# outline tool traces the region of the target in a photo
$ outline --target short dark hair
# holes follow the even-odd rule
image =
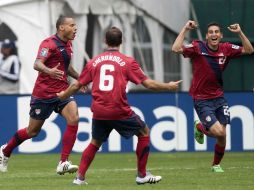
[[[60,15],[56,22],[56,29],[58,30],[60,25],[64,24],[64,23],[67,17],[68,18],[73,18],[69,16],[66,16]]]
[[[120,29],[116,27],[111,27],[106,33],[105,37],[106,43],[108,46],[115,47],[119,46],[122,42],[122,33]]]
[[[210,26],[215,26],[219,27],[220,30],[221,28],[220,24],[214,21],[209,23],[208,23],[207,27],[207,31]]]

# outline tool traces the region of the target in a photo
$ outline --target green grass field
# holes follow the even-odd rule
[[[211,173],[210,166],[213,154],[208,152],[194,153],[150,153],[148,168],[153,174],[163,176],[162,181],[157,184],[136,185],[135,181],[136,169],[136,160],[135,153],[123,153],[97,154],[95,159],[88,172],[86,177],[89,184],[82,186],[76,186],[71,183],[76,174],[66,174],[62,176],[56,175],[55,170],[58,161],[59,155],[55,154],[37,154],[29,155],[25,154],[13,155],[9,162],[8,173],[0,173],[0,190],[67,190],[78,189],[101,190],[125,190],[148,189],[165,190],[169,189],[176,190],[204,190],[208,189],[215,190],[241,190],[254,189],[254,153],[250,152],[238,153],[226,152],[222,165],[225,173]],[[72,154],[71,159],[74,163],[78,164],[81,156],[80,154]]]

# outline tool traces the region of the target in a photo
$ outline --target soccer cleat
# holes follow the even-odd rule
[[[56,173],[60,175],[64,175],[66,173],[73,173],[77,171],[78,170],[78,166],[76,165],[72,165],[72,163],[71,162],[67,160],[68,161],[62,162],[60,161],[57,167],[56,172]]]
[[[194,123],[194,137],[196,141],[200,144],[203,144],[204,142],[204,134],[200,131],[198,130],[197,125],[200,123],[197,119]]]
[[[89,184],[84,180],[80,180],[80,179],[76,177],[73,181],[73,184],[80,185],[84,185],[82,184],[87,185]]]
[[[146,172],[146,176],[142,178],[138,176],[136,178],[136,182],[138,185],[148,183],[152,184],[157,183],[160,181],[161,181],[162,177],[160,176],[155,176],[150,173],[151,172]]]
[[[219,165],[213,165],[211,168],[212,172],[221,173],[225,171],[220,167],[222,166]]]
[[[3,172],[7,172],[8,163],[9,157],[6,157],[3,152],[3,150],[6,146],[7,145],[2,145],[0,148],[0,171]]]

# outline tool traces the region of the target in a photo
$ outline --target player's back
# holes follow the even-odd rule
[[[131,64],[131,59],[117,51],[106,51],[93,59],[90,63],[92,68],[91,71],[92,82],[93,80],[92,91],[93,101],[92,106],[92,110],[94,114],[94,118],[99,119],[120,119],[125,118],[130,116],[132,112],[127,102],[126,93],[126,86],[128,82],[128,65]]]
[[[91,82],[93,82],[92,89],[93,102],[92,103],[93,118],[97,119],[106,120],[116,120],[123,119],[127,118],[131,116],[133,112],[128,104],[126,94],[126,86],[129,80],[130,81],[136,84],[140,84],[147,78],[134,58],[128,57],[121,53],[117,50],[109,50],[92,59],[85,67],[80,77],[79,82],[84,85],[86,85]]]

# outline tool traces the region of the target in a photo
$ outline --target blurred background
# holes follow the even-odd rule
[[[203,39],[205,35],[207,22],[216,21],[221,24],[224,35],[224,41],[229,41],[239,45],[240,41],[238,36],[230,33],[226,28],[229,24],[236,23],[240,23],[242,29],[254,44],[254,22],[250,19],[254,17],[254,13],[252,9],[254,6],[254,1],[250,0],[135,0],[28,0],[0,0],[0,41],[3,42],[6,38],[15,42],[20,60],[21,65],[19,85],[19,93],[23,94],[27,94],[31,93],[37,74],[33,69],[33,64],[41,41],[56,32],[55,25],[56,19],[61,15],[70,15],[75,18],[78,28],[78,33],[74,43],[74,66],[80,73],[86,61],[95,55],[103,51],[104,47],[103,40],[105,31],[112,26],[117,26],[123,30],[124,40],[121,50],[125,54],[136,57],[146,74],[152,78],[161,81],[167,81],[183,79],[183,85],[181,85],[181,91],[188,91],[192,75],[191,66],[189,60],[171,52],[171,46],[179,32],[189,18],[197,21],[199,26],[198,30],[192,31],[186,39],[186,44],[193,39]],[[254,86],[254,79],[253,75],[254,65],[254,55],[241,57],[232,61],[224,75],[225,85],[225,91],[252,91]],[[136,87],[130,83],[129,90],[145,90],[139,86]]]

